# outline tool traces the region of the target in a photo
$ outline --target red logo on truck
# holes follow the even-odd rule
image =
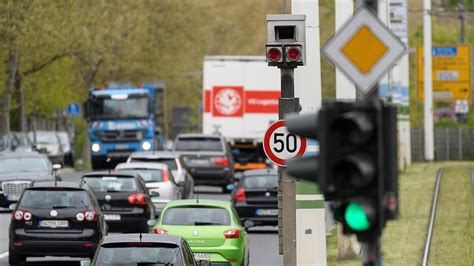
[[[243,115],[243,102],[244,104],[243,95],[243,87],[233,87],[228,86],[224,87],[214,87],[213,90],[213,111],[212,109],[213,116],[234,117],[239,117]]]

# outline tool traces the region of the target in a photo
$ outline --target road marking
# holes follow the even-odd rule
[[[0,259],[2,259],[8,256],[8,250],[7,252],[1,253],[0,254]]]
[[[297,194],[296,196],[296,200],[301,201],[307,201],[318,200],[322,200],[324,199],[322,195],[311,195]]]

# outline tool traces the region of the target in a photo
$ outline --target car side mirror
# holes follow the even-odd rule
[[[151,227],[155,226],[155,225],[157,221],[153,219],[149,220],[148,219],[147,224],[150,228]]]
[[[157,191],[151,191],[150,194],[152,197],[159,197],[160,195],[161,194]]]
[[[16,209],[17,205],[18,204],[10,204],[9,206],[9,210],[12,211],[14,211]]]
[[[80,262],[80,266],[90,266],[91,264],[91,263],[90,259],[85,259],[87,260],[81,260]]]
[[[255,226],[255,223],[253,221],[247,220],[244,222],[244,227],[247,232],[250,228],[251,228]]]
[[[236,172],[234,175],[234,179],[236,180],[240,180],[243,176],[243,173],[241,172]]]

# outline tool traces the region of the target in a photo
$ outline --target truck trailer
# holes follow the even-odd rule
[[[280,96],[280,71],[276,68],[269,67],[264,56],[206,56],[204,60],[203,73],[203,134],[218,134],[224,136],[230,145],[235,162],[235,170],[239,171],[268,168],[269,164],[264,153],[262,143],[264,134],[268,126],[278,119],[278,100]]]

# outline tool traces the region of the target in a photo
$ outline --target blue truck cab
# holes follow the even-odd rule
[[[157,98],[157,91],[164,92],[164,86],[161,81],[160,83],[147,84],[135,86],[133,85],[116,85],[91,89],[84,107],[86,117],[88,121],[88,135],[90,146],[91,163],[93,169],[100,169],[111,166],[106,165],[106,162],[109,157],[113,162],[120,162],[125,161],[132,152],[143,151],[147,151],[160,149],[163,141],[160,128],[157,123],[160,108]]]

